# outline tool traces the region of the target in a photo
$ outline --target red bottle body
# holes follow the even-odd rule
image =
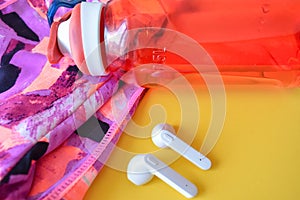
[[[112,0],[103,6],[100,22],[100,34],[104,37],[101,45],[103,62],[108,72],[120,67],[126,70],[139,66],[147,64],[146,73],[150,74],[160,70],[162,65],[167,66],[181,73],[200,73],[195,64],[207,65],[202,73],[209,73],[220,72],[223,76],[244,77],[253,77],[276,81],[283,86],[299,86],[300,62],[299,43],[300,33],[300,3],[293,0],[282,1],[272,0],[265,3],[258,0],[214,0],[210,1],[196,0]],[[194,48],[189,48],[186,44],[192,41],[196,42],[203,53],[197,55]],[[191,63],[184,54],[199,58],[199,63]],[[209,65],[214,65],[211,69]]]
[[[242,1],[232,0],[228,1],[216,0],[212,1],[192,0],[187,1],[179,0],[175,1],[167,0],[153,0],[149,1],[135,0],[113,0],[108,3],[105,9],[105,18],[106,36],[120,30],[126,31],[138,28],[141,29],[139,33],[123,42],[126,47],[120,47],[124,50],[131,45],[130,49],[134,49],[133,45],[139,45],[143,46],[146,44],[151,47],[156,45],[165,39],[163,29],[170,29],[186,35],[199,43],[213,60],[221,74],[225,75],[251,76],[270,79],[278,79],[285,85],[291,85],[296,84],[299,75],[300,63],[299,44],[300,32],[300,4],[295,1],[291,0],[285,2],[274,0],[267,3],[252,0]],[[162,64],[170,66],[181,72],[195,72],[194,67],[179,55],[165,49],[148,48],[133,51],[128,54],[124,58],[132,61],[134,65],[139,65],[147,63]],[[122,42],[118,44],[109,45],[114,43],[108,40],[107,53],[110,54],[116,46],[121,46]],[[157,27],[156,31],[150,30],[151,27]]]

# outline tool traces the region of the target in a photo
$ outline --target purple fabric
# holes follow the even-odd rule
[[[142,89],[138,87],[131,85],[126,85],[123,89],[119,90],[114,96],[119,95],[126,104],[133,103],[133,105],[131,109],[127,111],[127,106],[123,107],[123,108],[119,113],[120,115],[124,115],[126,116],[124,120],[118,127],[112,140],[107,145],[104,151],[100,156],[90,167],[94,167],[99,172],[102,168],[106,161],[110,155],[121,135],[124,129],[134,112],[141,96]],[[82,137],[76,134],[71,134],[69,138],[63,143],[63,146],[72,146],[81,149],[80,157],[69,161],[64,173],[63,177],[57,182],[45,191],[44,192],[30,197],[29,199],[40,199],[44,198],[51,193],[51,191],[58,187],[62,184],[80,167],[87,164],[86,163],[94,149],[99,145],[99,143],[88,138]],[[113,119],[109,117],[113,116],[113,112],[111,109],[110,113],[104,113],[96,116],[103,116],[98,120],[105,121],[110,121],[109,126],[111,127],[114,123],[118,123],[116,115]],[[133,94],[138,92],[140,90],[138,97],[134,96]],[[104,112],[101,108],[96,112],[99,113]],[[107,102],[108,105],[112,102]],[[65,189],[70,189],[69,187]],[[59,163],[56,164],[59,165]]]
[[[16,147],[12,146],[8,149],[5,148],[1,149],[0,147],[0,153],[4,151],[6,152],[10,152],[9,160],[2,158],[0,158],[0,177],[4,177],[8,170],[15,165],[18,160],[24,155],[24,152],[32,147],[34,144],[71,115],[87,98],[86,93],[92,85],[85,81],[85,85],[80,83],[78,87],[75,87],[74,91],[68,95],[63,97],[52,103],[51,100],[47,106],[47,101],[43,102],[44,99],[40,100],[43,105],[46,104],[46,110],[37,110],[37,113],[31,116],[25,116],[29,113],[31,109],[33,111],[40,108],[33,105],[31,106],[28,104],[24,106],[26,109],[21,109],[16,106],[15,101],[9,101],[5,103],[11,105],[7,111],[0,112],[0,117],[1,115],[8,119],[8,113],[13,116],[13,119],[17,119],[18,121],[14,122],[15,126],[12,127],[15,134],[13,135],[11,140],[16,141],[16,140],[20,141]],[[98,99],[106,100],[112,95],[114,84],[117,82],[115,78],[111,78],[111,81],[99,88],[98,92]],[[27,117],[25,119],[19,122],[20,118],[15,116]],[[22,151],[15,149],[19,147],[19,145],[23,145],[22,147]],[[98,101],[99,104],[98,107],[104,103],[103,101]],[[0,108],[6,109],[5,105],[4,103]],[[2,117],[2,122],[6,119]],[[25,100],[20,99],[21,103]],[[23,97],[23,95],[14,98]],[[8,142],[10,140],[5,140]],[[99,96],[104,95],[101,97]]]
[[[18,51],[12,59],[10,63],[13,64],[17,66],[22,66],[22,70],[17,80],[15,85],[10,91],[14,90],[14,94],[21,91],[32,83],[42,70],[43,67],[47,60],[45,56],[40,54],[34,54],[27,51]],[[31,62],[33,60],[36,62]],[[10,94],[8,93],[7,97]]]
[[[15,80],[12,84],[1,88],[0,97],[0,128],[5,132],[0,138],[0,199],[36,199],[48,195],[83,166],[87,165],[86,161],[94,158],[92,154],[95,148],[100,146],[98,140],[87,135],[79,135],[78,128],[82,125],[86,124],[91,115],[100,120],[104,128],[114,125],[118,127],[113,134],[113,138],[106,143],[103,152],[99,154],[100,158],[93,161],[87,167],[94,167],[98,174],[109,156],[128,121],[133,114],[143,89],[136,86],[125,84],[118,84],[120,78],[124,72],[118,71],[102,77],[94,77],[83,75],[79,72],[76,66],[70,66],[65,70],[58,65],[59,76],[54,84],[48,88],[39,89],[26,93],[21,93],[37,78],[42,78],[48,76],[43,69],[47,60],[44,54],[32,53],[32,49],[43,39],[49,35],[49,27],[46,19],[42,17],[50,1],[36,0],[20,0],[1,10],[0,17],[0,36],[0,51],[1,61],[0,72],[1,84],[7,84],[3,75],[11,75],[9,70],[14,69],[19,70]],[[39,193],[28,196],[38,180],[40,166],[46,162],[45,158],[51,156],[63,147],[73,147],[81,152],[78,159],[69,160],[61,178]],[[111,98],[116,98],[120,106],[115,110],[110,110]],[[43,144],[43,151],[34,148],[39,144]],[[48,165],[61,165],[54,161]],[[58,14],[62,14],[67,9],[61,9]],[[122,115],[124,119],[119,125],[119,119]],[[38,156],[32,152],[39,152]],[[31,1],[32,7],[27,3]],[[66,188],[67,193],[71,188]],[[73,64],[67,62],[67,66]]]
[[[47,36],[49,36],[49,31],[50,29],[48,24],[46,20],[41,17],[37,12],[29,12],[33,10],[30,6],[26,0],[20,0],[2,10],[3,14],[6,14],[12,12],[16,12],[33,31],[38,35],[40,40]]]
[[[37,54],[29,52],[31,49],[26,50],[28,51],[17,52],[15,56],[12,58],[11,63],[16,65],[22,69],[21,73],[18,78],[16,84],[9,90],[0,94],[0,99],[4,99],[9,97],[23,90],[27,86],[38,76],[47,60],[45,55]],[[25,22],[27,26],[34,30],[41,40],[42,39],[49,34],[49,27],[46,20],[42,18],[36,12],[32,12],[32,9],[25,0],[20,0],[13,4],[2,10],[1,10],[3,14],[14,12],[18,13]],[[20,41],[25,44],[34,45],[38,44],[38,42],[30,40],[20,36],[18,36],[14,30],[6,24],[0,20],[0,35],[4,36],[6,37],[0,37],[0,55],[3,55],[12,40]],[[36,62],[29,62],[33,60]]]
[[[34,176],[35,164],[32,164],[30,170],[28,174],[26,174],[14,175],[11,179],[13,180],[9,183],[11,184],[6,184],[0,187],[0,199],[22,200],[25,200],[28,195],[29,190],[30,192],[31,184],[29,183],[32,183]]]

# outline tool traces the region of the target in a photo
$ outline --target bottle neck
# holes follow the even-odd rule
[[[164,28],[171,28],[165,13],[156,13],[146,6],[142,10],[138,10],[127,0],[122,1],[118,0],[116,1],[112,1],[107,4],[104,9],[104,15],[103,19],[104,27],[104,38],[106,60],[108,65],[116,61],[122,60],[127,62],[131,62],[134,66],[146,63],[154,63],[163,64],[165,58],[162,54],[166,53],[166,49],[162,44],[163,42],[170,41],[172,38],[166,38],[164,34]],[[124,9],[125,5],[128,9]]]

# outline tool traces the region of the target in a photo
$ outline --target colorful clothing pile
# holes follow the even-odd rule
[[[45,15],[47,8],[43,1],[1,1],[0,6],[0,32],[1,36],[0,51],[1,58],[0,79],[0,199],[82,199],[89,186],[100,170],[109,156],[120,136],[124,127],[132,115],[143,92],[143,88],[127,84],[119,80],[122,72],[118,71],[102,77],[92,77],[84,75],[68,60],[64,60],[55,66],[51,66],[47,61],[45,53],[49,28]]]

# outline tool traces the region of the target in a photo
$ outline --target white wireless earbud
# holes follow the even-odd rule
[[[175,131],[173,127],[168,124],[158,124],[153,128],[152,133],[152,140],[154,144],[161,148],[169,147],[187,159],[200,168],[204,170],[206,170],[210,169],[211,165],[211,161],[205,156],[184,142],[174,135]]]
[[[154,174],[161,179],[183,195],[188,198],[192,198],[196,195],[198,191],[196,186],[176,172],[154,156],[150,154],[141,154],[133,157],[128,165],[127,172],[127,176],[130,181],[137,185],[141,185],[146,183],[151,180]]]

